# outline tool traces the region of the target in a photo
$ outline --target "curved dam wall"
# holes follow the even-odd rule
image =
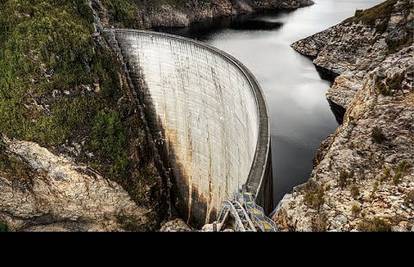
[[[114,29],[107,31],[122,57],[127,67],[130,76],[140,88],[144,88],[145,102],[156,116],[153,120],[164,137],[168,158],[175,180],[175,189],[178,200],[177,207],[188,222],[196,225],[200,225],[213,221],[220,209],[223,201],[231,197],[240,190],[243,186],[256,197],[257,203],[270,212],[273,207],[272,196],[272,180],[269,124],[266,106],[260,87],[251,73],[239,62],[229,55],[210,46],[193,40],[167,34],[132,30]]]

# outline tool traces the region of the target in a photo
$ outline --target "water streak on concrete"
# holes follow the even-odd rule
[[[131,76],[140,78],[145,84],[146,92],[141,92],[155,114],[156,124],[162,132],[166,140],[166,147],[175,178],[176,191],[178,192],[178,207],[190,223],[201,224],[214,220],[223,202],[244,186],[256,196],[256,201],[269,213],[273,207],[272,198],[272,180],[269,125],[266,105],[259,85],[251,73],[239,62],[231,56],[210,46],[193,40],[167,34],[132,30],[113,29],[108,31],[116,40]]]

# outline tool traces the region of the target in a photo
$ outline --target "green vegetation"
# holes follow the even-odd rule
[[[121,67],[112,51],[93,40],[92,12],[84,0],[9,0],[0,2],[0,134],[4,134],[10,138],[35,142],[52,150],[73,143],[81,144],[82,152],[76,159],[92,167],[105,176],[121,184],[136,202],[144,204],[159,202],[153,198],[159,197],[157,189],[157,171],[152,164],[153,155],[148,150],[146,141],[147,136],[139,116],[133,112],[135,103],[126,95],[129,89],[123,79]],[[20,179],[30,186],[31,169],[18,159],[0,152],[0,174],[7,179]],[[152,193],[146,193],[149,187]]]
[[[341,170],[340,173],[338,183],[341,189],[344,189],[348,184],[350,179],[354,178],[354,173],[345,171],[346,170]]]
[[[6,223],[0,222],[0,232],[8,232],[8,225]]]
[[[114,176],[119,175],[123,178],[127,173],[129,162],[127,152],[127,143],[125,129],[124,129],[118,113],[113,111],[108,112],[104,111],[100,111],[95,117],[92,125],[91,144],[92,150],[97,151],[99,153],[100,158],[106,158],[112,160],[113,164],[110,170],[110,174]]]
[[[376,143],[379,144],[381,144],[387,140],[385,136],[382,131],[382,129],[376,126],[375,126],[372,131],[371,136],[372,140]]]
[[[309,207],[318,210],[322,207],[325,202],[324,196],[325,192],[324,187],[314,182],[311,181],[306,184],[304,199],[304,203]]]
[[[93,13],[85,0],[0,0],[0,133],[10,138],[32,141],[52,150],[60,150],[64,145],[81,144],[81,150],[76,160],[94,168],[104,176],[120,183],[137,203],[150,206],[156,213],[158,207],[162,205],[158,172],[153,163],[153,154],[149,150],[147,134],[136,106],[135,100],[129,97],[129,88],[115,54],[94,37]],[[20,179],[30,186],[31,169],[22,161],[4,153],[4,144],[0,142],[0,174],[7,179]],[[131,16],[133,6],[122,6],[126,2],[135,3],[140,1],[120,0],[104,1],[118,6],[118,19],[129,19],[121,12],[128,12]]]
[[[354,18],[349,19],[352,21],[361,22],[372,27],[375,27],[377,32],[382,33],[386,30],[394,5],[396,4],[398,0],[388,0],[371,8],[364,10],[356,10]]]
[[[368,232],[390,232],[391,230],[391,224],[385,220],[380,218],[374,218],[372,219],[365,219],[358,225],[358,229],[359,231]]]
[[[360,194],[359,189],[357,185],[353,185],[351,188],[351,194],[354,199],[357,199],[358,198]]]
[[[138,26],[137,16],[138,18],[139,6],[134,2],[138,1],[128,0],[102,0],[102,4],[107,8],[110,18],[112,24],[121,27],[126,27],[131,28]]]
[[[119,65],[111,52],[95,43],[92,38],[93,29],[92,25],[93,19],[91,10],[85,0],[61,1],[50,0],[46,1],[11,0],[0,2],[0,93],[0,132],[10,137],[37,142],[44,146],[58,146],[69,141],[79,142],[85,136],[91,136],[89,147],[93,153],[111,160],[104,163],[115,166],[109,168],[112,177],[125,175],[128,158],[126,153],[119,152],[125,148],[125,126],[121,122],[117,101],[123,94],[119,79]],[[100,131],[107,135],[115,133],[114,139],[121,137],[118,142],[106,139],[96,133]],[[111,118],[102,120],[102,114],[110,114]],[[95,92],[95,86],[99,86],[99,91]],[[101,161],[96,159],[97,164]]]
[[[351,211],[354,217],[356,217],[360,214],[361,210],[361,207],[358,205],[353,205],[351,209]]]
[[[31,177],[33,177],[33,170],[26,164],[20,160],[20,159],[13,156],[9,156],[4,153],[4,151],[0,151],[0,176],[11,180],[18,179],[21,181],[27,181],[29,184],[30,182]]]

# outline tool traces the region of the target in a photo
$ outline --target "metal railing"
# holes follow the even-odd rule
[[[248,232],[258,232],[256,231],[265,232],[276,232],[277,230],[276,224],[269,218],[265,214],[263,208],[259,206],[255,203],[253,194],[242,190],[242,192],[238,193],[230,200],[224,201],[223,206],[219,214],[217,221],[218,225],[217,231],[220,231],[227,226],[235,231]]]

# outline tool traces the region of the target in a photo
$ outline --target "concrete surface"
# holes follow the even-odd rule
[[[116,40],[119,51],[124,59],[130,75],[141,88],[146,88],[139,93],[144,96],[144,102],[155,114],[153,121],[166,140],[166,146],[169,162],[174,174],[179,209],[188,223],[202,225],[215,219],[223,201],[231,197],[244,186],[255,195],[258,204],[264,206],[266,212],[270,212],[273,207],[272,198],[272,176],[271,165],[269,123],[266,106],[260,87],[251,73],[239,62],[231,56],[210,46],[193,40],[167,34],[133,30],[112,29],[107,32]]]

